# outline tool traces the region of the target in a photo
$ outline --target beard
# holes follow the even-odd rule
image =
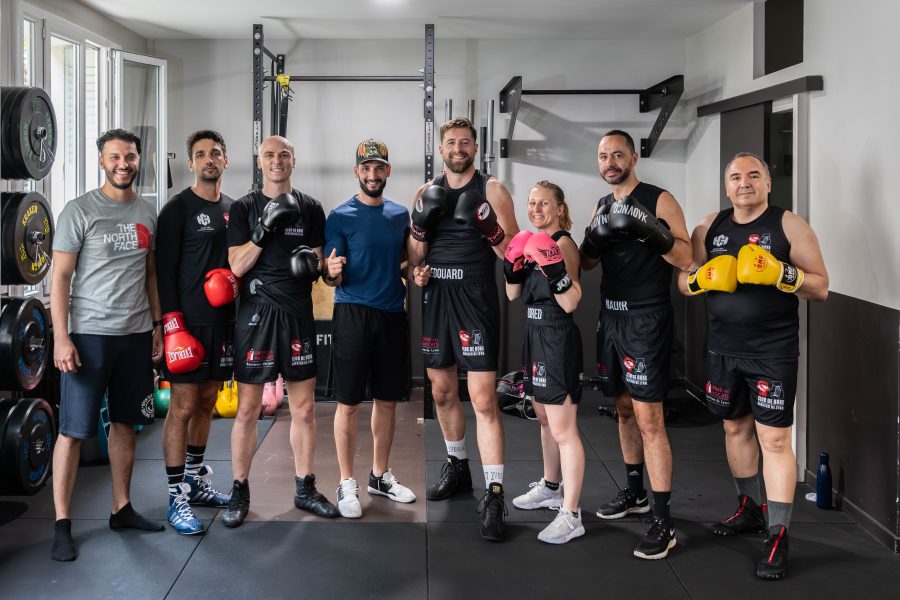
[[[115,170],[110,170],[104,169],[106,179],[111,185],[117,189],[124,190],[130,189],[134,181],[137,176],[137,170],[132,171],[131,176],[125,183],[119,183],[115,178]]]
[[[627,166],[616,175],[610,177],[605,174],[601,174],[602,178],[609,184],[616,185],[621,183],[629,178],[632,172],[631,166]]]
[[[360,178],[359,183],[361,191],[367,196],[371,198],[377,198],[381,197],[386,186],[386,181],[382,180],[376,189],[370,190],[367,186],[366,181]]]
[[[474,155],[466,155],[461,164],[458,162],[458,157],[456,162],[453,161],[452,154],[450,159],[444,161],[447,169],[454,173],[463,173],[469,169],[474,162]]]
[[[222,171],[217,171],[212,174],[208,174],[202,171],[198,174],[198,178],[203,181],[214,182],[218,181],[222,175]]]

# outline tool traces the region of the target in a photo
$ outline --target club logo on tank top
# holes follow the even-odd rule
[[[532,362],[532,375],[531,380],[533,386],[541,387],[545,388],[547,384],[546,373],[546,368],[544,362]]]
[[[710,252],[710,256],[711,255],[719,254],[727,252],[727,246],[729,239],[727,235],[723,234],[718,234],[720,235],[715,236],[712,241],[713,247]]]
[[[308,337],[301,340],[291,340],[291,362],[292,366],[300,366],[312,364],[313,359],[312,346]]]
[[[472,330],[471,332],[467,330],[460,330],[458,332],[463,356],[471,357],[484,356],[485,353],[482,334],[480,330]]]
[[[757,245],[763,248],[767,251],[771,251],[771,233],[764,233],[760,234],[756,233],[751,233],[748,237],[748,243]]]
[[[112,246],[113,252],[121,252],[142,249],[149,249],[151,243],[152,235],[147,227],[140,223],[132,223],[128,224],[117,224],[117,232],[103,234],[103,242]]]
[[[783,385],[781,381],[771,381],[771,383],[761,378],[757,383],[757,404],[760,408],[783,411],[784,409],[784,396]]]

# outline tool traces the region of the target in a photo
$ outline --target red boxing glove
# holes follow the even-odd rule
[[[171,374],[182,374],[195,370],[200,366],[205,355],[205,351],[200,341],[188,332],[184,326],[183,312],[169,312],[162,316],[164,333],[164,346],[166,366]]]
[[[540,232],[531,236],[525,246],[524,253],[526,259],[537,263],[543,273],[547,278],[553,293],[560,294],[571,288],[572,282],[567,273],[563,254],[558,244],[546,232]]]
[[[207,298],[210,304],[215,307],[220,307],[231,303],[240,295],[240,280],[234,275],[230,269],[224,268],[217,268],[206,273],[205,277],[204,290]]]
[[[525,264],[524,248],[529,239],[532,235],[532,232],[524,230],[516,234],[510,241],[507,247],[504,258],[504,275],[507,283],[514,284],[522,284],[530,273],[531,271]]]

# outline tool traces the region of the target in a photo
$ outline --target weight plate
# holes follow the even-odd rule
[[[31,495],[36,494],[43,486],[49,477],[53,445],[56,434],[56,426],[50,405],[44,399],[26,398],[19,401],[10,412],[0,444],[0,466],[2,466],[2,485],[5,493]]]
[[[42,179],[49,173],[54,161],[57,142],[56,120],[51,101],[47,94],[39,87],[2,87],[0,91],[2,111],[2,163],[1,167],[3,179]]]
[[[45,198],[39,192],[11,192],[2,194],[2,208],[0,208],[0,229],[2,229],[2,242],[0,246],[0,283],[7,285],[25,284],[34,285],[42,281],[49,271],[51,264],[51,254],[54,229],[52,213]]]
[[[41,302],[34,298],[10,298],[1,300],[2,310],[0,314],[0,389],[34,389],[40,382],[50,357],[48,350],[49,321],[46,310]]]

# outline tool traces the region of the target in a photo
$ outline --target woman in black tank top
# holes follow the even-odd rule
[[[512,501],[519,509],[555,508],[560,514],[537,536],[540,541],[561,544],[584,534],[579,503],[584,471],[584,451],[576,424],[577,405],[581,395],[582,352],[580,334],[571,316],[581,297],[581,288],[577,280],[580,266],[577,247],[568,232],[571,222],[562,189],[550,182],[540,181],[529,191],[528,218],[545,240],[538,245],[536,234],[523,230],[509,244],[505,264],[508,275],[506,289],[510,301],[522,296],[528,307],[523,348],[523,362],[525,369],[526,393],[531,394],[536,415],[540,423],[544,473],[540,480],[530,485],[530,490]],[[552,278],[527,257],[537,256],[539,249],[549,256],[562,255],[566,274],[551,287]],[[511,263],[522,265],[518,271]]]

